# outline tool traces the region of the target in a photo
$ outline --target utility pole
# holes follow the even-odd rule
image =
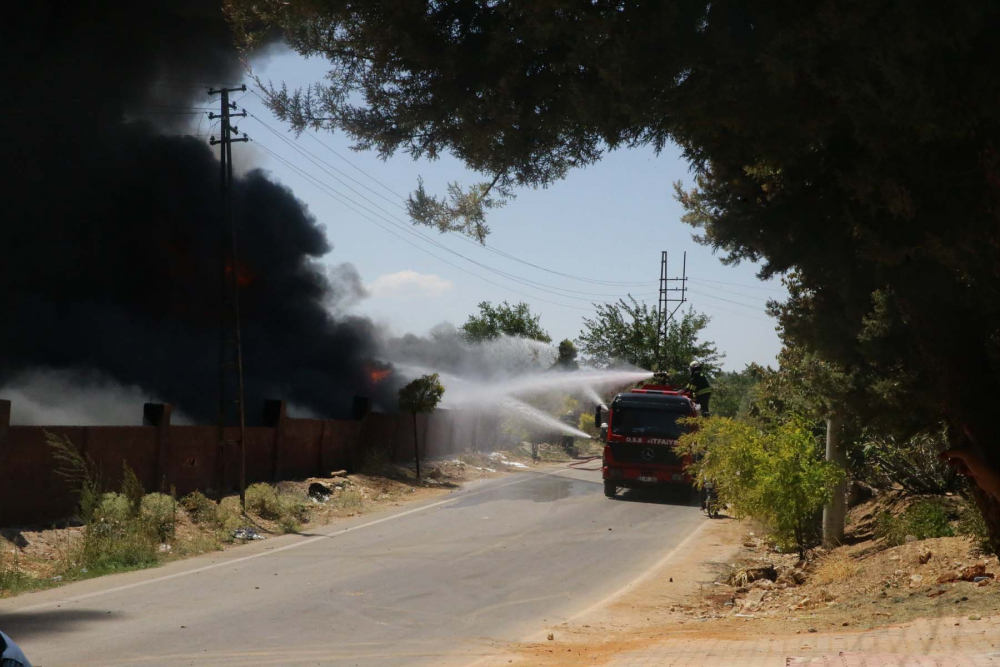
[[[847,488],[845,475],[834,489],[833,496],[823,512],[823,547],[832,548],[843,544],[845,530],[846,508],[846,494]],[[846,472],[847,464],[846,451],[841,437],[840,426],[840,419],[831,415],[827,420],[826,449],[826,460],[834,463],[841,471]]]
[[[686,250],[683,254],[682,271],[681,277],[669,277],[668,266],[668,251],[661,251],[661,258],[659,288],[659,298],[657,312],[657,334],[655,348],[657,359],[659,359],[661,344],[665,343],[667,336],[667,325],[677,311],[686,300]],[[668,315],[668,311],[671,303],[678,303]],[[670,283],[679,282],[681,287],[670,287]],[[680,297],[670,295],[675,292],[680,292]]]
[[[232,137],[239,130],[230,123],[231,117],[246,117],[246,112],[234,113],[237,106],[229,101],[229,92],[247,91],[244,85],[239,88],[209,89],[209,96],[220,95],[220,114],[209,113],[209,119],[220,119],[220,138],[210,137],[210,145],[220,145],[221,214],[220,244],[221,283],[220,302],[219,393],[219,419],[218,426],[219,448],[218,456],[221,462],[220,491],[224,481],[224,458],[226,447],[225,431],[230,421],[231,407],[226,386],[234,380],[235,406],[239,429],[240,471],[240,505],[245,509],[246,470],[244,393],[239,293],[239,267],[237,255],[236,230],[232,191],[233,176],[231,147],[233,142],[248,142],[248,137]]]

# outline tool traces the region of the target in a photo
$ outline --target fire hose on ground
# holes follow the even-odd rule
[[[600,466],[596,467],[579,467],[600,458],[601,460],[602,456],[589,456],[576,459],[574,462],[570,463],[567,467],[586,471],[599,471],[603,468]]]

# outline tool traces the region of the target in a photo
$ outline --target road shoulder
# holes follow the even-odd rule
[[[724,619],[705,612],[705,600],[713,598],[713,590],[724,588],[716,584],[740,552],[746,527],[731,518],[707,522],[680,548],[617,595],[519,643],[511,643],[474,663],[477,667],[508,665],[530,665],[540,667],[567,667],[584,664],[623,667],[646,665],[720,665],[739,667],[781,667],[785,665],[952,665],[959,667],[992,664],[1000,637],[1000,617],[946,615],[866,630],[841,629],[818,631],[793,623],[781,629],[770,625],[764,633],[753,618],[734,614]]]

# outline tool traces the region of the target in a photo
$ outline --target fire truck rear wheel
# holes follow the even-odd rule
[[[617,493],[617,487],[612,481],[604,480],[604,493],[606,497],[610,498],[614,498]]]

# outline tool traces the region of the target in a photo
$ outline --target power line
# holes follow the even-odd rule
[[[401,200],[405,202],[407,198],[394,190],[342,155],[320,139],[313,133],[306,131],[305,133],[330,152],[373,181]],[[267,102],[261,95],[251,88],[250,92],[263,102],[266,106]]]
[[[773,320],[758,317],[712,304],[708,304],[708,309],[721,311],[747,319],[759,322],[765,322],[770,324],[774,324]]]
[[[485,250],[497,254],[506,258],[542,271],[563,277],[587,283],[608,286],[623,287],[636,286],[649,287],[656,283],[642,281],[636,282],[625,282],[609,281],[587,278],[557,271],[532,263],[500,250],[494,247],[477,243],[458,233],[452,232],[456,236]]]
[[[705,284],[701,284],[700,287],[711,290],[725,293],[743,297],[744,298],[767,303],[770,299],[752,296],[735,291],[709,285]]]
[[[574,292],[602,298],[610,297],[621,298],[627,295],[582,292],[559,287],[521,277],[482,263],[452,249],[414,229],[399,218],[390,218],[393,214],[369,199],[326,170],[311,157],[312,153],[299,147],[285,138],[251,113],[250,117],[258,121],[294,150],[313,164],[384,214],[378,213],[351,199],[343,193],[337,192],[339,196],[344,198],[375,216],[419,239],[491,272],[523,285],[564,298],[592,303],[593,299],[573,296],[564,292]]]
[[[165,110],[140,110],[126,110],[121,113],[124,115],[164,115],[185,116],[204,115],[209,112],[203,111],[183,111],[177,110],[173,111]]]
[[[530,288],[538,290],[562,297],[588,302],[593,300],[570,296],[548,289],[543,285],[533,284],[534,281],[527,280],[477,262],[466,257],[438,243],[367,208],[338,191],[284,158],[279,156],[258,141],[256,143],[266,150],[269,154],[321,187],[340,202],[361,215],[370,221],[408,243],[424,251],[449,265],[481,278],[478,274],[470,272],[430,252],[393,232],[365,215],[354,206],[381,219],[400,230],[453,254],[496,274]],[[522,295],[543,300],[539,297],[521,292],[515,292]],[[556,302],[547,302],[573,308],[577,307]],[[487,281],[507,289],[511,289],[492,281]],[[594,309],[581,309],[589,312]]]
[[[297,172],[326,194],[373,224],[404,242],[450,266],[500,288],[513,293],[550,304],[586,312],[593,312],[594,308],[583,308],[546,299],[510,288],[464,268],[441,257],[402,236],[370,217],[354,206],[340,194],[319,180],[265,146],[259,141],[253,142],[272,157]]]
[[[726,285],[740,287],[747,289],[754,289],[775,292],[780,293],[784,293],[786,290],[772,288],[745,284],[721,281],[699,278],[692,278],[692,280],[703,282]]]
[[[488,251],[511,260],[545,272],[585,283],[617,287],[649,287],[654,283],[647,282],[606,281],[555,271],[519,258],[511,254],[490,246],[477,243],[463,235],[455,232],[449,232],[454,236]],[[406,198],[361,168],[336,151],[312,133],[306,132],[311,138],[336,156],[397,197],[406,202]],[[322,162],[353,182],[401,209],[406,210],[402,205],[366,186],[325,161],[317,157]],[[297,146],[254,115],[250,114],[252,118],[258,121],[274,134],[293,147]],[[251,88],[250,92],[266,104],[267,102],[262,96]],[[385,210],[366,198],[365,199],[381,210]],[[302,149],[311,155],[316,156],[306,149]],[[599,296],[615,296],[605,294]],[[582,294],[588,293],[576,291]]]
[[[697,291],[689,288],[689,291],[704,297],[729,303],[753,310],[757,312],[762,312],[759,306],[748,305],[744,303],[728,299]]]
[[[250,117],[259,122],[270,132],[289,145],[301,153],[307,154],[332,169],[339,174],[375,195],[404,210],[405,208],[396,202],[389,199],[355,179],[316,155],[307,149],[301,147],[285,137],[280,133],[255,115],[251,113]],[[389,213],[336,177],[331,175],[334,178],[350,189],[357,195],[362,197],[371,204],[379,208],[388,214]]]

